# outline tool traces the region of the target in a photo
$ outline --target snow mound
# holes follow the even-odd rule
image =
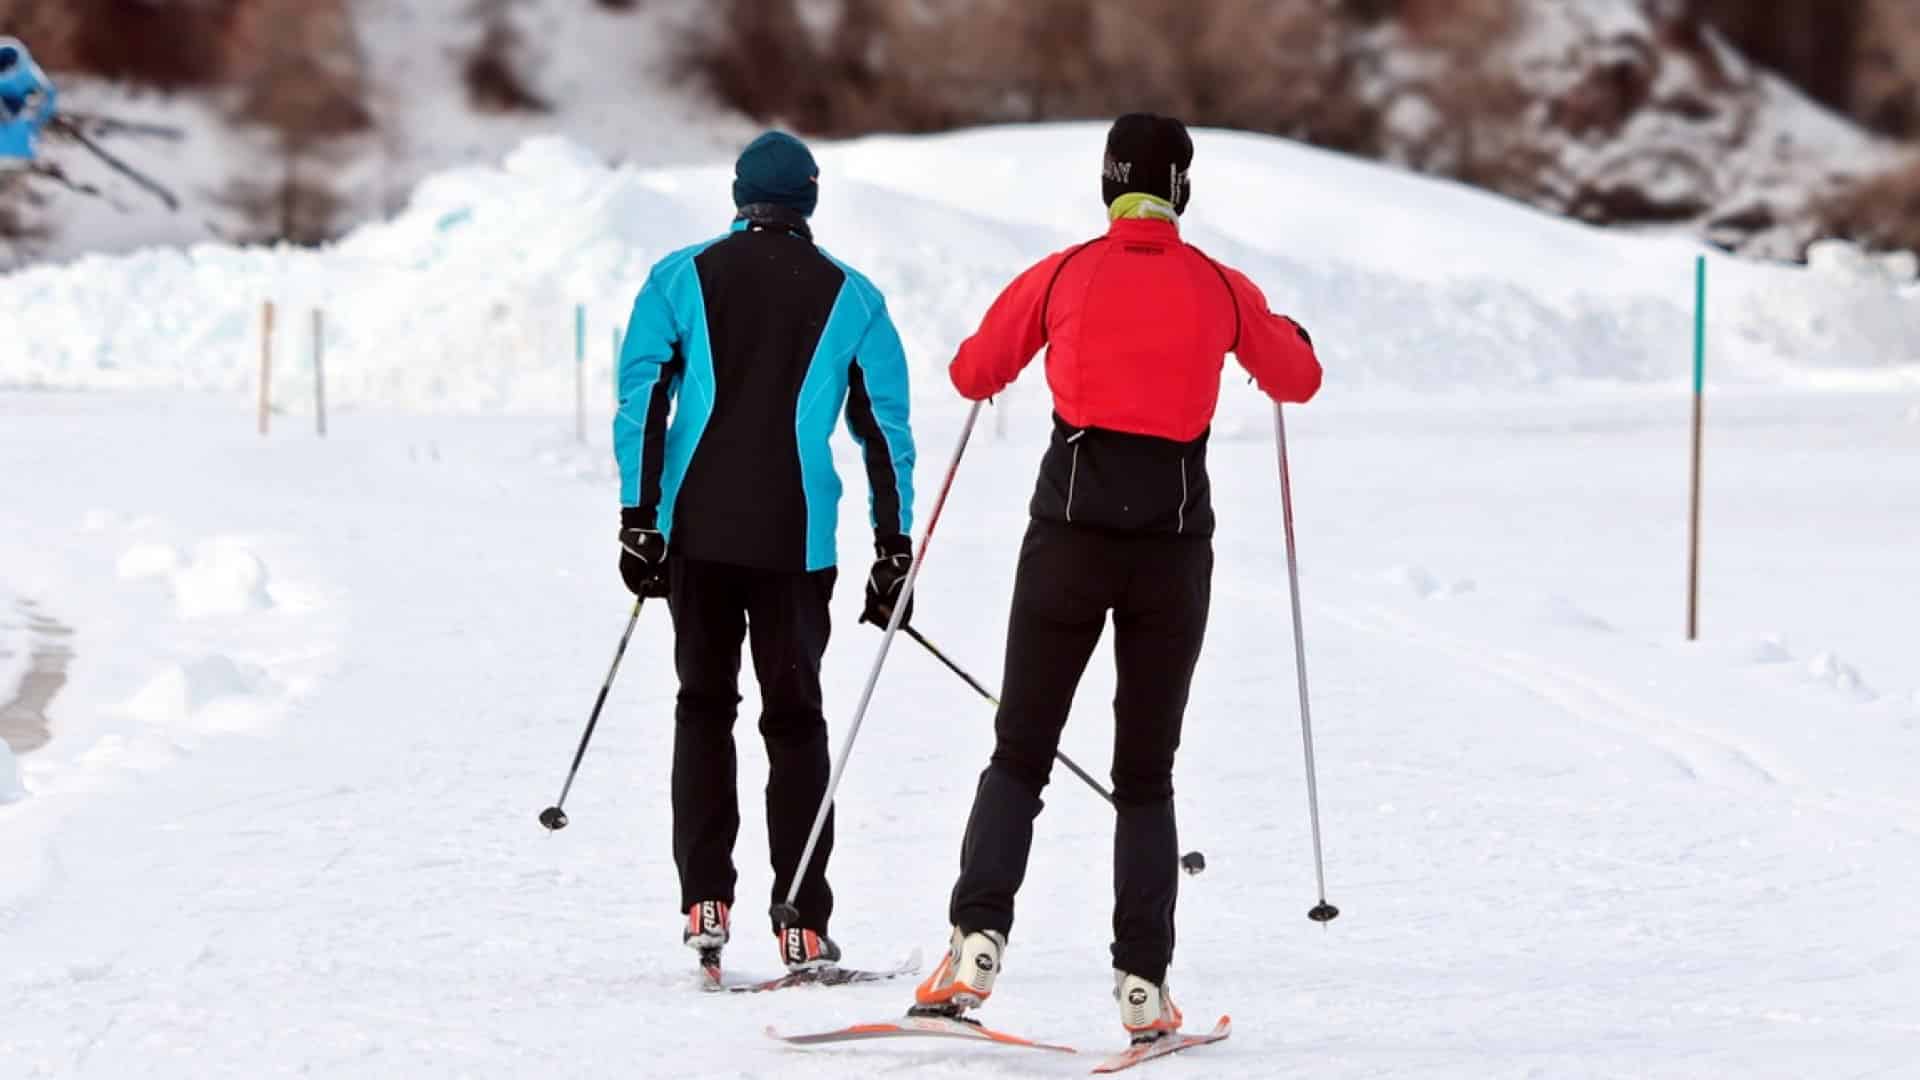
[[[4,741],[0,739],[0,804],[15,802],[25,798],[28,793],[20,774],[16,759],[10,748]]]
[[[241,541],[223,538],[204,544],[197,550],[193,561],[171,574],[176,610],[182,618],[190,619],[239,614],[271,608],[274,604],[267,591],[268,573],[265,563]]]
[[[178,548],[163,544],[139,544],[126,550],[116,564],[116,573],[123,580],[140,580],[171,575],[181,568],[185,560]]]
[[[219,654],[207,654],[178,665],[169,666],[149,681],[126,704],[126,710],[137,718],[156,725],[173,726],[195,721],[218,721],[218,727],[247,727],[257,699],[270,693],[273,685],[264,671]]]
[[[1870,702],[1877,699],[1877,695],[1867,684],[1858,671],[1831,652],[1822,652],[1815,655],[1807,664],[1807,672],[1816,682],[1829,687],[1857,701]]]
[[[262,300],[278,305],[273,384],[276,406],[303,411],[313,398],[309,309],[325,309],[327,397],[338,405],[462,411],[568,411],[574,395],[575,304],[586,305],[585,368],[595,403],[610,399],[613,343],[648,267],[667,252],[719,233],[732,214],[726,165],[614,169],[563,138],[532,138],[496,167],[466,167],[426,178],[404,212],[321,251],[206,245],[29,269],[0,279],[0,321],[19,330],[0,337],[0,387],[250,389],[257,379]],[[1426,390],[1686,379],[1689,371],[1693,260],[1703,250],[1686,237],[1610,232],[1581,226],[1464,187],[1267,137],[1201,131],[1196,168],[1207,179],[1183,227],[1196,244],[1250,272],[1277,308],[1298,315],[1321,343],[1334,395],[1369,384]],[[819,241],[882,286],[914,360],[932,376],[1010,276],[1045,254],[1102,231],[1104,219],[1093,191],[1104,128],[1077,123],[823,145]],[[1710,343],[1716,380],[1920,383],[1920,307],[1890,283],[1710,256]],[[167,297],[166,304],[127,304],[127,296]]]

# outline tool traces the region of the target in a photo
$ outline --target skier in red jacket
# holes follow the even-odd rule
[[[1208,615],[1214,521],[1205,456],[1226,353],[1233,353],[1267,395],[1279,402],[1307,402],[1319,389],[1322,373],[1307,331],[1272,312],[1252,281],[1180,239],[1179,220],[1190,195],[1191,140],[1179,120],[1135,113],[1116,120],[1108,136],[1102,189],[1112,223],[1106,235],[1052,255],[1011,282],[951,364],[951,380],[962,395],[977,402],[1003,391],[1044,345],[1055,410],[1053,438],[1043,461],[1016,576],[994,753],[978,784],[950,905],[950,947],[932,975],[916,989],[916,1013],[954,1016],[987,1000],[998,975],[1049,772],[1079,679],[1111,613],[1118,678],[1112,783],[1116,809],[1112,962],[1122,1022],[1136,1042],[1177,1030],[1182,1019],[1165,987],[1173,948],[1178,849],[1170,774]]]

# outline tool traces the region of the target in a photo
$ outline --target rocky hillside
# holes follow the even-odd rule
[[[452,164],[495,160],[529,134],[558,130],[614,159],[663,163],[724,153],[756,120],[832,136],[1100,116],[1138,107],[1175,112],[1201,124],[1272,132],[1481,186],[1589,222],[1691,226],[1730,250],[1799,259],[1812,239],[1840,234],[1880,248],[1920,249],[1920,162],[1906,142],[1920,126],[1920,0],[1210,0],[1047,0],[366,0],[0,0],[0,25],[28,39],[72,106],[182,127],[185,140],[128,144],[125,154],[179,188],[187,206],[169,215],[81,159],[61,163],[109,192],[110,203],[80,199],[36,181],[0,172],[0,261],[211,237],[316,241],[399,208],[419,177]]]
[[[1850,195],[1866,185],[1897,186],[1911,153],[1888,137],[1904,131],[1903,109],[1920,110],[1919,32],[1893,9],[1915,9],[1917,0],[1876,0],[1867,5],[1742,0],[1739,4],[1658,0],[1222,0],[1197,10],[1185,1],[953,0],[935,6],[844,0],[830,20],[802,0],[728,0],[692,47],[697,68],[717,94],[747,113],[841,135],[888,129],[930,130],[958,124],[1100,116],[1140,107],[1172,111],[1201,123],[1279,133],[1486,187],[1561,213],[1600,223],[1688,223],[1730,249],[1797,258],[1811,239],[1843,229],[1878,243],[1920,247],[1920,218],[1886,214]],[[1772,52],[1838,105],[1878,119],[1886,137],[1809,98],[1784,75],[1748,60],[1736,38]],[[1838,8],[1874,13],[1874,20],[1835,18]],[[1815,77],[1832,69],[1849,76],[1829,87]],[[777,65],[762,61],[776,43],[784,44]]]

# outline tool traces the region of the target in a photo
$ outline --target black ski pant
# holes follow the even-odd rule
[[[951,897],[950,918],[962,930],[1011,932],[1016,894],[1025,875],[1042,796],[1078,682],[1111,614],[1118,681],[1114,705],[1116,728],[1111,775],[1117,811],[1114,839],[1113,966],[1162,983],[1173,952],[1179,857],[1171,775],[1194,669],[1200,653],[1208,614],[1213,554],[1208,538],[1102,532],[1035,520],[1024,541],[1016,576],[995,751],[979,782],[962,849],[961,872]]]
[[[669,563],[676,664],[679,681],[672,768],[673,848],[680,881],[682,910],[707,899],[734,903],[737,876],[731,855],[740,824],[736,781],[737,761],[733,735],[743,639],[749,640],[763,705],[759,725],[770,764],[765,799],[775,903],[784,900],[830,774],[830,757],[820,682],[821,661],[830,635],[829,604],[837,572],[787,573],[677,558]],[[802,927],[825,933],[834,900],[825,875],[835,836],[831,812],[795,901]]]

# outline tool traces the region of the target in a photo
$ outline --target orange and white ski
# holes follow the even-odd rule
[[[765,1030],[768,1036],[794,1046],[810,1046],[868,1040],[907,1037],[962,1039],[1010,1047],[1069,1053],[1076,1053],[1073,1047],[1039,1042],[990,1028],[973,1021],[947,1017],[907,1015],[897,1019],[851,1025],[840,1029],[805,1034],[785,1035],[770,1026]]]
[[[1147,1043],[1135,1045],[1107,1059],[1091,1071],[1097,1075],[1121,1071],[1143,1062],[1198,1046],[1227,1039],[1231,1031],[1230,1017],[1222,1016],[1210,1033],[1201,1034],[1174,1032]]]

